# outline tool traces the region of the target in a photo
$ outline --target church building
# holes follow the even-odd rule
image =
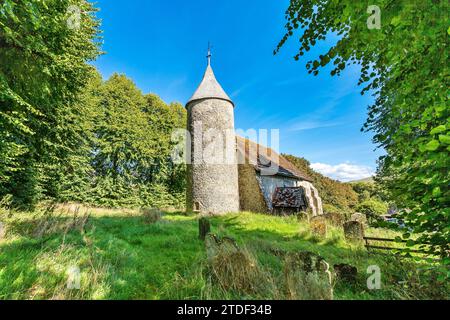
[[[221,214],[230,212],[247,211],[274,214],[287,214],[302,211],[307,211],[313,216],[322,214],[322,202],[317,190],[313,185],[311,178],[299,170],[291,163],[273,150],[248,139],[236,135],[234,129],[234,104],[216,79],[210,64],[211,55],[208,50],[208,64],[202,80],[196,91],[186,104],[188,115],[188,130],[191,135],[191,150],[187,173],[188,186],[187,191],[187,211],[208,215]],[[204,149],[215,147],[215,152],[230,160],[213,163],[206,161],[202,156]],[[220,133],[222,143],[212,144],[207,133],[212,131]]]

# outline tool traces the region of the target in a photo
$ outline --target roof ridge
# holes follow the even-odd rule
[[[237,147],[238,151],[242,152],[246,160],[249,160],[250,154],[249,156],[249,151],[246,150],[251,147],[246,148],[247,143],[251,143],[255,145],[257,150],[258,157],[262,152],[260,153],[261,147],[268,151],[263,155],[268,156],[268,160],[273,161],[280,167],[294,176],[298,178],[312,182],[312,178],[307,174],[303,172],[288,160],[280,154],[275,151],[271,148],[260,144],[252,140],[236,135],[237,143]],[[244,147],[242,150],[242,143],[240,146],[239,139],[244,143]],[[258,168],[258,163],[249,163]],[[285,175],[287,174],[284,174],[279,169],[278,174]],[[274,161],[274,156],[278,157],[278,161]]]

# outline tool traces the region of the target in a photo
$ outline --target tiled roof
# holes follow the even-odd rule
[[[238,155],[238,163],[240,164],[244,163],[253,165],[256,170],[260,171],[262,175],[278,175],[312,182],[312,179],[307,175],[296,168],[293,164],[270,148],[265,147],[251,140],[238,136],[236,136]]]

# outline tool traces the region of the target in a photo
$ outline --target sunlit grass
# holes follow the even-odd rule
[[[206,255],[203,242],[198,239],[198,225],[196,216],[187,216],[181,212],[166,212],[158,222],[152,224],[146,223],[138,210],[113,210],[94,208],[60,207],[52,222],[58,226],[38,237],[35,230],[41,228],[45,213],[15,212],[0,211],[0,220],[6,225],[7,237],[0,241],[0,299],[200,299],[223,298],[261,298],[257,296],[243,296],[235,292],[226,292],[215,286],[206,272]],[[356,266],[359,272],[357,285],[338,284],[335,289],[335,299],[379,299],[416,298],[428,293],[415,293],[399,284],[409,276],[409,272],[418,268],[413,261],[401,261],[394,257],[368,253],[362,244],[350,244],[345,241],[341,229],[329,226],[327,237],[322,240],[312,235],[306,221],[298,222],[295,217],[280,217],[245,212],[210,218],[212,234],[233,237],[240,246],[248,248],[256,257],[260,265],[276,279],[282,276],[283,258],[273,253],[277,251],[291,252],[307,250],[318,254],[325,258],[331,266],[337,263],[348,263]],[[383,272],[384,287],[380,290],[371,291],[365,286],[367,266],[377,264]],[[72,266],[79,267],[81,274],[80,290],[67,289],[67,271]],[[68,222],[74,221],[74,214],[81,216],[87,211],[90,215],[86,224],[73,226]],[[393,237],[392,231],[386,231],[385,236]],[[380,237],[382,231],[377,229],[375,235]]]

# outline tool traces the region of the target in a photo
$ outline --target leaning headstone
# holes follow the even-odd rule
[[[163,214],[162,213],[159,209],[155,208],[141,208],[141,212],[142,216],[143,219],[146,224],[153,224],[161,220]]]
[[[215,256],[217,256],[221,242],[219,238],[214,234],[208,233],[205,237],[205,246],[208,259],[211,262]]]
[[[357,273],[357,268],[351,265],[347,264],[336,264],[334,265],[334,269],[337,279],[339,279],[348,282],[354,282],[356,281]]]
[[[343,226],[345,238],[348,240],[363,240],[364,234],[364,227],[362,223],[357,221],[347,221],[349,222],[345,222]]]
[[[353,221],[357,221],[363,224],[367,224],[367,218],[365,214],[359,213],[358,212],[353,214],[352,213],[350,220]]]
[[[203,217],[202,216],[199,220],[199,240],[200,238],[203,242],[204,241],[206,236],[210,231],[210,224],[207,218]]]
[[[267,276],[261,270],[257,261],[250,252],[244,248],[240,248],[234,239],[229,237],[224,237],[220,238],[208,232],[205,239],[205,244],[209,265],[211,272],[213,281],[216,281],[219,286],[225,290],[231,290],[248,294],[254,294],[266,288],[266,282]]]
[[[287,253],[285,259],[286,267],[289,268],[298,269],[304,272],[308,273],[313,272],[317,272],[323,270],[323,266],[320,262],[325,261],[324,258],[317,254],[309,251],[299,251],[297,252],[291,252]]]
[[[310,228],[313,235],[323,238],[325,238],[327,234],[327,228],[326,219],[321,216],[317,216],[310,219]]]
[[[336,212],[331,212],[323,215],[324,218],[331,224],[338,227],[341,227],[345,221],[345,218],[343,214]]]
[[[226,237],[220,238],[216,235],[208,232],[205,236],[205,246],[208,258],[208,260],[211,260],[220,253],[231,253],[235,252],[240,251],[240,249],[237,243],[234,239],[230,237]]]
[[[333,284],[332,275],[329,269],[329,264],[320,256],[314,253],[306,251],[288,253],[285,258],[284,269],[285,282],[288,296],[290,299],[311,300],[326,300],[333,299]]]

